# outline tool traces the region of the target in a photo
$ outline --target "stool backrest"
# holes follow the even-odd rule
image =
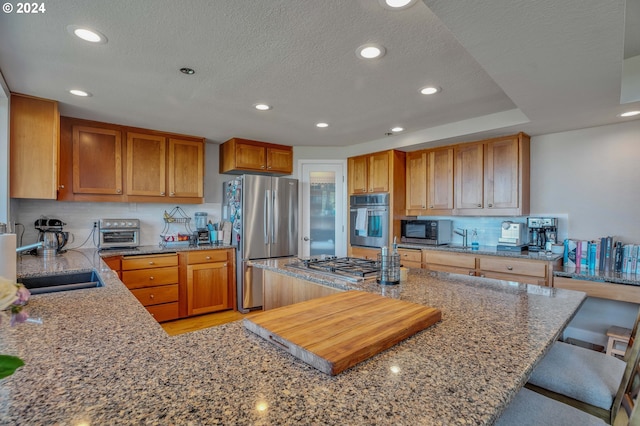
[[[625,355],[626,365],[622,380],[612,407],[610,419],[612,426],[618,416],[625,416],[629,419],[627,424],[636,425],[640,425],[640,409],[634,410],[637,401],[638,392],[640,392],[640,338],[639,334],[640,330],[636,325],[630,339],[630,343]]]
[[[624,360],[627,361],[630,355],[632,346],[633,346],[638,329],[638,326],[640,322],[640,309],[639,307],[637,317],[630,335],[629,342],[628,341],[626,352],[625,350]]]

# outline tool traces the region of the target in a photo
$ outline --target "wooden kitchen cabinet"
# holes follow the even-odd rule
[[[253,172],[277,174],[291,174],[293,170],[293,148],[290,146],[280,145],[257,141],[238,138],[233,138],[220,145],[220,173],[229,173],[236,174],[248,172]]]
[[[121,279],[127,287],[157,321],[162,322],[179,318],[179,283],[178,254],[170,254],[123,256],[121,262],[122,275]]]
[[[390,184],[390,151],[385,151],[356,157],[352,157],[348,159],[348,168],[349,194],[377,193],[378,192],[389,192]]]
[[[437,271],[454,273],[475,276],[476,274],[476,257],[472,254],[450,252],[446,252],[431,250],[423,250],[423,261],[426,269]]]
[[[419,151],[407,153],[406,184],[406,212],[407,216],[430,215],[451,215],[454,205],[454,178],[453,174],[454,168],[454,154],[452,146],[445,148]]]
[[[551,286],[553,271],[561,267],[561,260],[531,259],[517,258],[505,256],[479,255],[472,252],[466,253],[450,252],[434,250],[423,250],[423,262],[425,268],[430,270],[476,276],[546,286]]]
[[[454,184],[455,202],[455,215],[473,215],[516,216],[529,214],[530,202],[530,137],[523,133],[515,135],[492,139],[481,142],[457,145],[455,149],[455,180]]]
[[[10,138],[9,161],[10,183],[9,194],[11,198],[50,199],[56,199],[59,182],[58,176],[59,158],[59,133],[60,119],[57,102],[18,94],[11,94],[10,103]]]
[[[199,204],[203,202],[204,158],[204,139],[98,122],[61,117],[61,149],[60,174],[61,188],[58,193],[58,200],[77,201],[142,202],[163,202]]]
[[[217,250],[199,250],[180,253],[180,271],[182,286],[181,294],[183,295],[180,310],[183,316],[189,316],[231,309],[235,307],[235,254],[233,249],[221,249]]]
[[[394,149],[381,152],[348,158],[348,169],[347,174],[349,195],[353,195],[369,193],[389,192],[389,240],[387,245],[391,246],[394,237],[400,239],[400,220],[405,217],[405,209],[406,153]],[[356,248],[351,246],[349,241],[348,252],[352,253]],[[356,254],[349,254],[356,257]]]
[[[126,145],[127,151],[126,157],[127,171],[126,180],[127,184],[126,195],[153,196],[160,196],[164,197],[166,194],[166,140],[163,136],[139,133],[128,132]]]
[[[381,253],[380,249],[360,247],[361,246],[350,246],[348,255],[351,257],[355,257],[364,259],[373,260],[377,260],[377,255]]]
[[[203,196],[204,158],[204,149],[202,141],[168,138],[162,135],[127,132],[127,195],[129,201],[145,201],[144,197],[154,197],[154,201],[161,202],[177,199],[192,198],[201,200]]]
[[[263,270],[263,291],[264,297],[263,306],[263,310],[267,310],[289,305],[341,292],[342,290],[310,282],[286,275],[271,271]]]
[[[121,271],[121,256],[117,256],[103,257],[102,259],[110,269],[116,273],[120,280],[122,276]]]
[[[398,253],[400,256],[400,262],[401,266],[405,267],[414,268],[418,268],[418,269],[422,268],[422,251],[414,249],[398,249]]]

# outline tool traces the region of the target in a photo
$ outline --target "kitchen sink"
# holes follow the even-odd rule
[[[72,290],[88,288],[103,287],[104,284],[95,271],[82,272],[66,274],[60,274],[32,277],[24,277],[16,280],[21,283],[33,294],[39,294]]]

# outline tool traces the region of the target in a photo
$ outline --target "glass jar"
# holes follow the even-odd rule
[[[207,220],[208,214],[205,212],[196,212],[194,216],[195,216],[195,225],[198,230],[202,230],[207,229]]]

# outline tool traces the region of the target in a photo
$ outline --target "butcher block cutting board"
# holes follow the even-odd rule
[[[441,320],[441,313],[438,309],[359,291],[348,291],[266,311],[244,319],[244,327],[326,374],[335,375],[356,364],[371,357]]]

